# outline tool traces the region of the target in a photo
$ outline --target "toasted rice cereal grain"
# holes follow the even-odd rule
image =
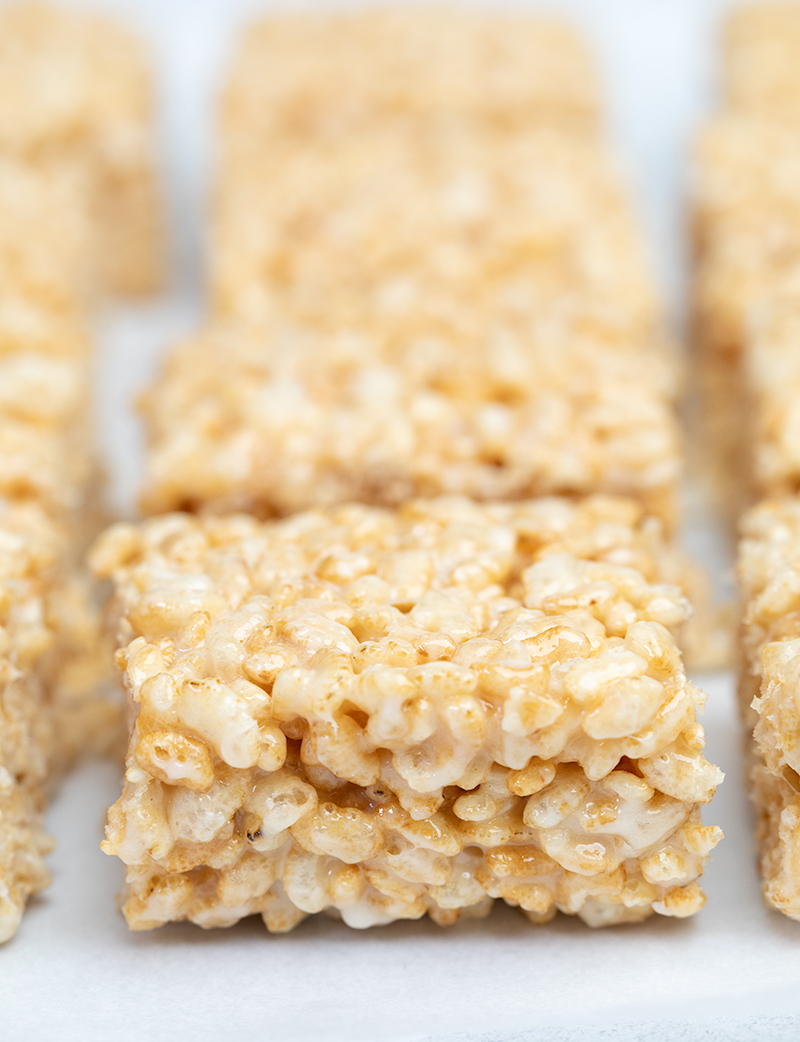
[[[751,793],[759,815],[758,834],[765,901],[772,907],[795,919],[800,919],[800,851],[798,847],[800,804],[797,703],[799,686],[798,657],[800,645],[800,502],[796,497],[762,502],[746,514],[742,522],[738,572],[743,601],[741,703],[753,739],[750,771]]]
[[[154,161],[152,80],[148,56],[140,39],[115,21],[98,14],[34,2],[4,4],[0,10],[0,153],[37,160],[45,156],[86,160],[96,179],[98,206],[96,223],[104,284],[114,292],[134,295],[153,291],[163,283],[164,249],[161,204]]]
[[[175,514],[110,528],[92,551],[96,573],[114,580],[120,667],[135,711],[123,795],[110,812],[105,848],[128,865],[125,915],[135,930],[185,918],[206,927],[225,926],[258,912],[270,931],[287,931],[308,914],[328,910],[356,928],[429,914],[440,924],[487,913],[494,897],[520,908],[536,923],[564,910],[596,926],[660,915],[689,916],[705,902],[696,880],[721,831],[700,823],[699,811],[723,776],[702,757],[703,734],[696,715],[705,697],[687,681],[673,636],[690,612],[658,524],[630,500],[596,497],[575,503],[560,498],[488,505],[447,497],[411,502],[396,512],[354,504],[264,523],[243,515],[215,518]]]

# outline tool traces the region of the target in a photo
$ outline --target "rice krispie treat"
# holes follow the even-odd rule
[[[704,129],[697,143],[693,195],[693,233],[697,258],[695,318],[705,416],[719,465],[718,481],[734,516],[746,500],[762,495],[780,495],[787,487],[779,473],[782,465],[763,466],[765,459],[781,452],[785,434],[773,422],[779,407],[764,391],[771,375],[762,369],[764,336],[760,327],[774,325],[771,313],[780,299],[797,298],[800,281],[800,108],[786,100],[792,91],[788,79],[780,91],[769,85],[773,73],[779,82],[789,76],[788,62],[791,55],[791,77],[799,81],[796,71],[800,48],[800,5],[762,5],[741,9],[732,15],[727,30],[726,71],[727,107]]]
[[[800,115],[800,69],[797,58],[800,53],[800,4],[793,0],[770,0],[766,2],[750,3],[738,7],[728,16],[723,37],[722,74],[726,102],[735,108],[752,112],[784,113],[794,117]]]
[[[549,122],[562,128],[594,129],[598,119],[598,87],[593,63],[582,40],[562,21],[530,12],[468,10],[463,6],[398,6],[368,10],[273,15],[251,26],[244,34],[223,99],[222,132],[229,145],[251,136],[345,136],[361,133],[387,120],[422,119],[435,121],[442,127],[465,118],[495,124]]]
[[[800,872],[798,868],[800,824],[800,761],[798,757],[798,718],[797,714],[800,640],[800,502],[796,497],[762,502],[746,514],[741,524],[738,576],[743,600],[741,700],[748,727],[753,730],[752,761],[750,771],[751,792],[759,815],[758,832],[765,901],[772,907],[795,919],[800,919]]]
[[[154,162],[152,81],[148,57],[141,41],[118,23],[99,14],[35,2],[4,4],[0,10],[0,153],[38,159],[44,156],[82,157],[91,169],[96,188],[96,226],[103,281],[111,291],[126,294],[147,293],[159,287],[163,279],[164,253],[161,203]]]
[[[135,930],[186,918],[205,927],[226,926],[257,912],[271,931],[287,931],[309,914],[328,910],[356,928],[430,914],[439,924],[486,913],[495,897],[520,908],[536,923],[562,910],[596,926],[642,919],[652,913],[685,917],[703,906],[698,876],[721,831],[699,820],[723,775],[702,757],[703,733],[696,716],[705,696],[688,682],[672,635],[690,612],[658,524],[630,500],[596,497],[576,503],[554,498],[499,505],[446,497],[412,502],[396,512],[352,504],[264,523],[247,516],[207,517],[173,514],[108,529],[92,553],[96,573],[114,579],[119,655],[134,714],[124,793],[110,812],[105,848],[128,865],[124,913]]]
[[[328,331],[342,327],[360,332],[377,324],[395,338],[441,338],[452,324],[501,337],[506,329],[526,329],[545,308],[584,308],[592,313],[585,321],[650,331],[660,317],[649,260],[618,169],[608,152],[598,141],[531,126],[523,132],[458,124],[445,130],[419,122],[407,126],[390,122],[360,136],[297,142],[288,137],[267,147],[252,137],[247,160],[224,162],[214,197],[210,261],[213,302],[218,312],[262,321],[275,315],[313,323]]]
[[[56,638],[48,604],[55,591],[57,562],[64,551],[63,536],[42,509],[32,504],[10,505],[0,498],[0,942],[8,940],[17,929],[27,898],[48,885],[49,875],[42,859],[53,845],[44,832],[45,788],[56,747],[54,737],[60,727],[48,698],[47,679],[54,672],[66,649]]]
[[[353,499],[394,506],[412,495],[457,492],[483,499],[604,490],[632,494],[661,516],[672,517],[679,456],[673,409],[674,374],[667,353],[641,341],[611,346],[602,335],[563,316],[516,333],[509,328],[490,338],[481,330],[453,328],[443,340],[421,339],[402,348],[386,343],[380,331],[330,334],[297,327],[257,327],[223,322],[174,351],[143,402],[151,435],[142,505],[149,513],[175,509],[246,510],[263,517]]]

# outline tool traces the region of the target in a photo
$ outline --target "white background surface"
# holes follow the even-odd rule
[[[113,903],[122,878],[121,866],[98,850],[105,809],[118,793],[119,768],[110,764],[88,765],[66,783],[51,810],[49,824],[60,845],[52,860],[54,886],[30,907],[16,939],[0,951],[0,1041],[234,1039],[376,1042],[415,1039],[457,1042],[633,1042],[637,1040],[794,1040],[800,1038],[800,926],[762,908],[754,869],[749,812],[741,781],[740,738],[729,675],[700,679],[710,696],[705,719],[709,757],[727,771],[727,780],[704,817],[726,831],[706,875],[707,908],[689,923],[654,917],[645,924],[595,933],[566,916],[538,929],[500,905],[489,919],[444,931],[429,922],[399,924],[359,934],[324,918],[307,921],[287,937],[270,937],[256,919],[212,934],[182,923],[151,934],[129,934]],[[112,0],[100,5],[127,13],[153,41],[161,73],[163,132],[176,256],[175,287],[161,302],[109,314],[102,333],[100,426],[119,509],[131,510],[141,450],[130,397],[146,382],[165,343],[194,324],[202,310],[202,200],[207,176],[212,101],[238,19],[264,4],[234,0]],[[686,140],[711,97],[713,28],[723,0],[565,0],[547,5],[572,14],[594,40],[607,78],[612,130],[626,158],[651,234],[662,276],[679,316],[683,278],[681,215]],[[691,541],[706,548],[714,562],[723,560],[708,524]]]

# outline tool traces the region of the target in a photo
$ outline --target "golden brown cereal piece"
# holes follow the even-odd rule
[[[486,913],[495,897],[519,907],[536,923],[564,910],[596,925],[695,912],[705,901],[696,881],[720,830],[700,825],[699,807],[710,800],[722,774],[703,759],[697,712],[705,697],[687,681],[672,634],[688,616],[689,602],[670,580],[675,566],[657,523],[630,500],[597,497],[574,503],[561,499],[481,505],[459,497],[412,501],[396,512],[352,504],[264,523],[243,515],[217,518],[175,514],[110,528],[92,551],[96,573],[114,580],[119,664],[136,708],[123,795],[110,812],[105,848],[128,865],[125,915],[136,930],[183,918],[211,928],[260,912],[270,931],[287,931],[308,914],[326,910],[355,928],[429,914],[439,923]]]
[[[748,728],[753,730],[752,758],[749,772],[752,796],[759,815],[758,836],[765,902],[792,918],[800,920],[800,864],[797,842],[800,811],[798,692],[800,666],[800,502],[794,498],[762,502],[746,514],[741,524],[742,538],[739,551],[738,574],[743,603],[741,699]]]
[[[342,135],[357,133],[385,120],[426,119],[445,124],[465,117],[497,124],[551,122],[561,128],[593,129],[597,124],[598,90],[593,63],[583,42],[564,22],[538,14],[494,11],[487,13],[455,6],[395,7],[347,12],[272,16],[250,27],[243,37],[223,99],[222,132],[227,141],[237,136]]]
[[[115,21],[96,14],[37,2],[5,4],[0,12],[0,152],[36,160],[46,156],[58,159],[80,158],[87,163],[97,186],[98,210],[96,220],[103,282],[114,292],[137,294],[151,292],[163,283],[164,251],[161,205],[154,161],[152,85],[148,58],[139,39]]]

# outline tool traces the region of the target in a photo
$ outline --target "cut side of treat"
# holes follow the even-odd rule
[[[486,913],[498,897],[540,923],[561,910],[596,926],[643,919],[650,914],[689,916],[705,903],[697,879],[721,831],[699,820],[723,775],[702,757],[703,733],[696,716],[706,697],[687,680],[673,636],[690,611],[658,524],[631,501],[597,496],[577,503],[554,498],[498,505],[447,497],[412,502],[395,511],[350,504],[265,523],[243,515],[213,518],[174,514],[110,528],[93,549],[93,568],[115,583],[111,610],[120,641],[117,659],[131,698],[133,721],[123,796],[110,811],[105,849],[127,864],[126,917],[135,930],[186,918],[204,927],[227,926],[250,914],[261,914],[269,931],[285,932],[309,914],[327,910],[355,928],[429,915],[441,924]]]

